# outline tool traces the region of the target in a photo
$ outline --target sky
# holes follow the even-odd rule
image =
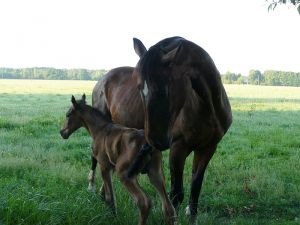
[[[93,0],[0,0],[0,67],[20,68],[31,67],[77,68],[96,69],[110,69],[121,66],[135,66],[138,58],[133,49],[133,37],[139,38],[144,44],[148,48],[164,38],[175,36],[181,36],[199,45],[209,53],[221,73],[228,71],[248,75],[249,69],[258,69],[262,71],[270,69],[288,71],[300,72],[300,16],[294,7],[278,6],[273,12],[268,12],[266,0],[219,0],[215,1],[203,0],[180,0],[111,0],[107,1]]]

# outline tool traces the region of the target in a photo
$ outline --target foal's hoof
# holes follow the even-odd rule
[[[191,216],[191,214],[190,207],[188,205],[185,210],[186,217],[187,216]]]
[[[87,189],[88,193],[89,192],[95,193],[96,191],[96,185],[92,185],[90,183]]]
[[[192,225],[197,225],[197,217],[196,215],[192,215],[191,211],[189,206],[187,206],[185,210],[185,213],[188,218],[189,216],[189,224]]]

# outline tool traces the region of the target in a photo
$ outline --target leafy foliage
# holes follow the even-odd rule
[[[231,84],[238,83],[240,84],[243,83],[243,78],[241,74],[236,74],[232,72],[228,71],[227,70],[226,74],[223,75],[222,78],[223,83]]]
[[[277,5],[286,4],[295,5],[293,6],[297,7],[298,12],[300,15],[300,0],[275,0],[269,1],[271,0],[267,0],[265,1],[270,2],[268,7],[268,11],[273,10],[277,7]]]
[[[262,73],[258,70],[251,70],[249,71],[248,80],[249,84],[258,84],[258,85],[262,83],[263,81],[263,77]]]
[[[265,85],[282,86],[295,86],[299,87],[300,85],[300,73],[288,72],[278,71],[270,70],[269,70],[264,72],[264,83]]]

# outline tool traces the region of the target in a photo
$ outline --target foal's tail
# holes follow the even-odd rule
[[[127,174],[128,178],[131,178],[136,175],[140,172],[142,172],[146,165],[149,160],[150,155],[152,152],[152,148],[148,143],[144,144],[138,153],[133,162],[129,168]]]

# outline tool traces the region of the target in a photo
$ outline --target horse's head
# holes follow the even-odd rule
[[[166,39],[151,47],[148,51],[140,40],[134,38],[134,48],[140,59],[135,69],[134,74],[137,78],[137,81],[145,112],[145,135],[148,143],[161,150],[168,148],[171,140],[170,132],[177,116],[184,103],[185,95],[185,78],[177,75],[181,72],[176,70],[177,64],[177,55],[181,48],[181,43],[183,39],[179,37],[175,37]]]
[[[65,139],[68,139],[71,134],[84,125],[83,123],[80,115],[82,110],[85,105],[86,107],[86,102],[85,100],[86,98],[85,93],[80,100],[75,100],[75,98],[73,95],[71,99],[72,105],[69,109],[66,114],[66,118],[62,129],[60,131],[61,136]]]

